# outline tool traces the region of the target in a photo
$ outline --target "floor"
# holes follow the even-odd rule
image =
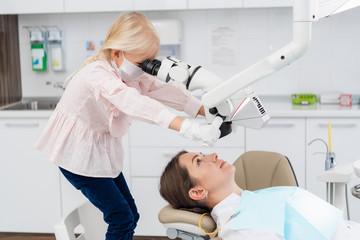
[[[54,234],[44,234],[24,233],[8,233],[0,232],[0,240],[55,240],[55,238]],[[147,237],[141,236],[143,237],[134,237],[134,239],[132,240],[170,240],[166,237]]]

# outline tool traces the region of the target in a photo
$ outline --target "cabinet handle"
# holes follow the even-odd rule
[[[5,123],[5,126],[11,128],[17,127],[28,128],[32,128],[39,127],[39,123]]]
[[[279,123],[277,124],[273,123],[271,124],[267,124],[264,126],[272,128],[275,127],[286,128],[290,128],[295,126],[295,124],[291,123]]]
[[[357,126],[357,124],[355,123],[331,123],[331,127],[336,128],[353,128]],[[327,124],[323,123],[319,123],[318,126],[322,128],[328,128],[328,124],[326,123]]]

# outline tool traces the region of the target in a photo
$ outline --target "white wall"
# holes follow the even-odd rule
[[[162,11],[144,12],[151,19],[176,18],[181,20],[183,28],[182,60],[191,64],[193,63],[207,68],[225,79],[231,76],[286,44],[292,39],[292,8],[272,8],[270,9],[252,9],[180,11]],[[88,39],[97,42],[104,39],[108,28],[120,13],[98,13],[84,14],[54,14],[32,15],[19,15],[19,26],[23,96],[61,96],[61,90],[55,89],[52,85],[57,82],[62,82],[65,77],[81,65],[87,54],[85,44]],[[299,60],[264,80],[255,83],[252,87],[259,95],[288,95],[295,92],[308,92],[317,93],[336,90],[345,93],[360,94],[360,60],[360,9],[354,9],[347,12],[314,23],[312,41],[311,45],[307,53]],[[64,31],[64,48],[66,56],[66,71],[61,73],[50,70],[46,72],[33,72],[31,68],[29,36],[27,30],[22,26],[40,26],[43,25],[56,25]],[[235,29],[237,45],[233,48],[235,58],[234,65],[227,67],[214,65],[212,61],[211,30],[215,26],[227,26]]]

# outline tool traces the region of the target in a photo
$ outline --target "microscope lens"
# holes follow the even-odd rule
[[[161,61],[155,59],[153,60],[145,60],[143,63],[142,67],[142,71],[143,71],[149,74],[156,76],[158,72],[161,65]]]

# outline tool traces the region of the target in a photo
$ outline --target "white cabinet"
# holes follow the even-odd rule
[[[266,0],[224,0],[220,1],[216,0],[188,0],[188,8],[191,9],[213,9],[236,8],[258,8],[281,7],[292,7],[293,5],[293,0],[270,0],[272,1]]]
[[[53,232],[53,225],[58,222],[61,216],[60,205],[60,199],[59,176],[58,168],[48,160],[44,154],[34,148],[34,144],[42,132],[46,124],[48,119],[23,119],[10,118],[6,119],[0,119],[0,151],[1,155],[0,180],[0,232]]]
[[[176,0],[178,1],[170,0],[151,0],[153,1],[145,0],[133,0],[134,2],[134,10],[138,11],[147,10],[178,10],[187,9],[187,0]]]
[[[233,8],[242,8],[243,6],[243,1],[241,0],[221,0],[223,1],[215,0],[188,0],[188,8],[191,9],[214,9]]]
[[[30,0],[32,1],[26,0],[16,0],[18,1],[10,0],[1,0],[0,7],[0,14],[26,14],[49,13],[60,13],[64,11],[63,4],[63,0]]]
[[[68,13],[73,12],[107,12],[126,11],[133,10],[133,1],[131,0],[124,0],[120,1],[116,0],[107,0],[97,1],[75,0],[77,1],[71,0],[64,0],[64,11]]]
[[[220,158],[232,163],[244,152],[244,128],[239,128],[237,132],[219,140],[214,147],[210,148],[202,147],[200,143],[181,137],[178,132],[167,129],[163,129],[157,125],[153,125],[143,122],[135,121],[130,128],[129,138],[130,140],[130,166],[131,190],[140,214],[140,219],[135,232],[136,235],[155,236],[165,236],[165,229],[159,222],[157,217],[160,209],[167,204],[161,197],[158,189],[159,179],[164,168],[174,155],[180,151],[185,150],[191,152],[200,152],[207,154],[215,152],[218,153]],[[204,123],[205,119],[198,119]]]
[[[137,11],[158,10],[174,10],[197,9],[215,9],[238,8],[251,8],[284,7],[292,7],[294,1],[290,0],[226,0],[176,0],[178,1],[170,0],[124,0],[120,1],[114,0],[92,1],[78,0],[34,0],[30,1],[24,0],[17,1],[11,0],[1,0],[0,14],[28,14],[51,13],[57,13],[96,12],[108,12],[129,11],[133,10]]]
[[[266,0],[243,0],[244,9],[245,8],[259,8],[278,7],[292,7],[293,5],[293,0],[270,0],[272,1]]]
[[[89,200],[84,196],[80,190],[78,190],[73,186],[71,184],[63,175],[59,170],[60,177],[60,181],[61,205],[61,217],[63,217],[73,210],[78,207],[83,203]],[[59,218],[58,221],[60,220]]]
[[[306,187],[305,178],[305,118],[271,118],[262,130],[246,129],[246,151],[252,151],[256,150],[277,152],[287,156],[292,165],[298,181],[299,185],[304,188]]]
[[[328,143],[328,122],[331,121],[331,129],[332,151],[335,152],[337,164],[340,164],[357,161],[360,157],[360,153],[357,151],[359,146],[360,138],[360,118],[315,118],[307,120],[307,143],[315,139],[321,139]],[[326,199],[326,187],[324,183],[317,180],[317,176],[325,170],[325,156],[326,148],[325,144],[320,141],[315,141],[314,143],[307,147],[306,169],[307,175],[306,174],[307,182],[307,190],[315,194],[324,199]],[[360,179],[355,177],[348,185],[349,190],[348,193],[351,220],[360,221],[360,199],[353,197],[350,191],[350,188],[357,184],[360,184]]]

